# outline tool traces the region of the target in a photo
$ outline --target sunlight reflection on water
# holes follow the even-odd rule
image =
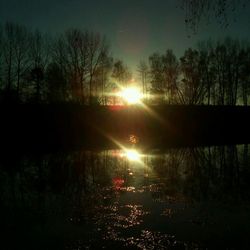
[[[97,151],[86,151],[63,153],[48,155],[36,159],[27,157],[21,158],[19,163],[21,167],[11,171],[4,165],[4,161],[0,162],[3,166],[0,170],[0,189],[2,197],[4,212],[0,214],[5,221],[8,228],[16,228],[23,239],[28,236],[23,229],[23,221],[36,240],[41,238],[43,242],[47,239],[56,238],[67,243],[66,249],[115,249],[119,248],[148,249],[197,249],[210,246],[213,250],[219,244],[221,250],[233,246],[235,250],[239,241],[246,245],[249,241],[250,226],[245,222],[250,220],[249,167],[250,157],[247,145],[241,146],[225,146],[206,148],[170,149],[165,152],[155,150],[148,153],[133,146],[129,149]],[[50,245],[43,249],[54,249]],[[9,211],[15,212],[15,217]],[[27,215],[22,211],[28,211]],[[46,244],[50,244],[48,239]],[[36,229],[40,228],[41,232]]]

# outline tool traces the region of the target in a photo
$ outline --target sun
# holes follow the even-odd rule
[[[126,150],[125,153],[126,157],[131,161],[139,161],[140,159],[140,154],[135,150]]]
[[[133,149],[125,149],[118,155],[123,158],[124,157],[128,159],[130,161],[135,161],[139,162],[141,158],[141,155],[137,150]]]
[[[128,104],[136,104],[140,103],[143,96],[141,92],[140,92],[138,88],[132,87],[127,87],[129,88],[124,88],[119,94],[119,96],[123,98]]]

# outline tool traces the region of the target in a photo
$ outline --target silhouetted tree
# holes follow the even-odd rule
[[[162,58],[163,66],[163,72],[164,84],[167,101],[167,102],[171,104],[176,103],[180,96],[179,89],[178,91],[177,81],[179,73],[179,64],[177,59],[172,50],[168,49]]]
[[[55,38],[50,48],[50,50],[52,61],[52,65],[54,65],[52,68],[56,69],[57,72],[59,77],[64,79],[63,84],[63,91],[64,101],[68,101],[70,98],[71,93],[69,77],[70,73],[69,68],[70,68],[68,64],[69,63],[67,57],[66,44],[64,36],[60,35],[59,37]],[[51,72],[52,75],[52,73],[49,69],[47,73]]]
[[[151,82],[151,87],[150,91],[154,97],[157,101],[158,102],[163,102],[165,93],[164,84],[163,65],[162,60],[162,56],[158,53],[154,53],[149,57],[150,75]]]
[[[2,48],[4,56],[4,62],[3,67],[2,78],[5,83],[4,90],[5,88],[5,98],[11,101],[14,97],[16,101],[21,99],[20,93],[21,89],[20,85],[25,82],[25,75],[29,69],[31,63],[29,55],[30,47],[30,34],[25,27],[17,24],[10,23],[6,23],[4,31],[3,39],[2,44]]]
[[[45,90],[44,76],[46,68],[46,66],[49,62],[49,54],[48,39],[42,33],[37,30],[31,36],[30,53],[29,58],[30,56],[30,82],[34,87],[34,100],[37,102],[41,102],[44,97],[43,95]]]
[[[240,57],[241,66],[239,75],[240,87],[240,96],[242,99],[242,101],[243,105],[247,106],[248,105],[248,101],[250,90],[250,70],[249,72],[250,64],[250,49],[249,47],[241,50]]]
[[[226,84],[227,82],[226,88],[227,100],[226,100],[228,105],[236,105],[237,101],[238,93],[239,81],[240,61],[240,48],[239,43],[238,41],[234,41],[229,38],[225,40],[225,45],[227,50],[227,54],[226,71],[227,72],[226,79]]]
[[[201,73],[202,81],[205,89],[205,93],[204,98],[208,100],[203,102],[208,105],[212,104],[212,100],[214,100],[215,92],[215,76],[216,78],[215,72],[215,68],[213,63],[214,57],[214,50],[213,45],[211,41],[206,41],[208,42],[203,42],[199,43],[199,55],[200,59]]]
[[[112,71],[112,67],[113,61],[112,57],[109,56],[108,53],[103,53],[101,60],[97,69],[94,77],[95,95],[98,100],[97,101],[102,104],[105,105],[107,104],[108,97],[106,92],[109,90],[110,80],[111,75]]]
[[[120,88],[129,86],[128,85],[128,83],[131,79],[132,75],[128,68],[123,62],[122,60],[116,60],[113,65],[112,73],[111,76],[112,78],[115,82],[111,84],[111,92],[113,92],[113,105],[117,104],[116,103],[116,98],[115,94]]]
[[[149,69],[147,63],[144,61],[140,61],[139,66],[138,64],[137,70],[139,73],[142,85],[142,90],[144,95],[148,94],[147,93],[147,90],[148,86],[147,86],[149,74]]]
[[[216,98],[217,99],[216,104],[223,105],[225,104],[226,94],[226,47],[222,44],[217,44],[214,55],[214,63],[216,75],[216,86],[217,84],[216,93],[217,93]]]
[[[214,86],[216,94],[214,94],[214,103],[221,105],[236,105],[239,101],[240,97],[239,90],[240,89],[247,87],[247,74],[245,79],[243,72],[247,73],[246,71],[247,60],[247,56],[244,48],[240,45],[239,41],[230,39],[228,38],[222,42],[218,42],[212,52],[210,52],[210,56],[212,59],[212,67],[214,72],[212,77],[215,81],[215,85],[211,84]]]
[[[89,103],[92,104],[93,100],[93,81],[95,77],[100,71],[101,66],[108,60],[109,54],[109,50],[105,37],[101,37],[100,34],[89,33],[88,53],[89,55],[88,67],[89,77]]]
[[[126,87],[128,83],[131,78],[131,73],[126,65],[120,60],[116,60],[113,65],[112,77],[117,81],[118,85],[120,85]]]
[[[30,44],[30,35],[26,28],[22,26],[18,25],[14,25],[14,34],[15,38],[14,43],[14,55],[15,61],[16,81],[16,89],[18,97],[19,100],[20,98],[21,84],[23,83],[24,79],[24,77],[23,77],[28,70],[29,68],[29,59],[28,55]]]
[[[58,50],[59,61],[65,56],[66,70],[68,79],[70,85],[72,98],[75,101],[80,101],[85,102],[84,89],[84,84],[86,80],[87,70],[87,61],[88,57],[87,48],[87,35],[79,30],[75,29],[71,29],[66,31],[62,39],[58,41],[58,46],[59,52]]]
[[[180,58],[181,66],[181,72],[183,76],[182,82],[183,84],[182,88],[183,94],[185,101],[186,104],[201,104],[203,100],[204,94],[204,86],[202,81],[201,70],[201,64],[200,60],[199,53],[197,50],[189,49],[185,51],[184,56]]]
[[[170,104],[178,103],[183,102],[183,97],[181,92],[178,86],[178,80],[180,72],[179,71],[179,63],[177,59],[172,50],[168,49],[165,54],[161,55],[159,53],[155,53],[149,57],[150,72],[151,82],[151,92],[156,99],[161,102],[165,101]]]
[[[12,89],[13,89],[14,66],[14,46],[15,40],[14,29],[14,25],[11,23],[6,23],[4,27],[3,49],[4,63],[4,81],[6,82],[5,89],[7,97],[8,98]]]
[[[53,46],[52,54],[53,59],[61,69],[61,71],[68,83],[71,99],[78,102],[91,104],[94,98],[94,93],[102,84],[100,81],[105,79],[100,79],[101,69],[110,61],[109,48],[105,38],[98,33],[94,33],[87,31],[83,31],[76,29],[71,29],[66,31],[63,35],[57,38]],[[104,71],[102,71],[103,75]]]
[[[50,103],[54,103],[63,102],[67,100],[66,91],[66,79],[65,79],[60,67],[60,66],[55,63],[50,63],[46,69],[45,78],[47,85],[47,98],[49,102]]]

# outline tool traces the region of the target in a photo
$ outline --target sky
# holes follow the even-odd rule
[[[151,53],[158,52],[163,53],[167,49],[172,49],[179,58],[188,47],[196,47],[199,41],[210,39],[217,40],[229,36],[240,39],[250,39],[250,5],[243,9],[238,9],[231,18],[237,20],[231,22],[226,30],[211,18],[209,25],[204,19],[198,26],[197,34],[190,34],[185,24],[185,12],[180,7],[180,0],[0,0],[0,23],[3,24],[7,21],[16,22],[27,26],[36,29],[53,34],[58,34],[69,28],[89,29],[105,35],[110,43],[113,57],[121,59],[134,71],[140,60],[146,60]]]

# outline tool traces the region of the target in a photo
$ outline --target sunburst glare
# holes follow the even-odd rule
[[[123,100],[129,104],[136,104],[140,103],[143,97],[143,95],[138,88],[134,87],[127,87],[129,88],[125,88],[121,90],[118,94],[118,96],[120,96]]]
[[[139,161],[141,156],[140,155],[138,151],[134,150],[126,150],[125,153],[126,156],[129,160],[134,161]]]
[[[141,158],[141,155],[137,150],[133,149],[125,149],[121,154],[120,152],[120,157],[125,157],[130,161],[135,161],[139,162]]]

